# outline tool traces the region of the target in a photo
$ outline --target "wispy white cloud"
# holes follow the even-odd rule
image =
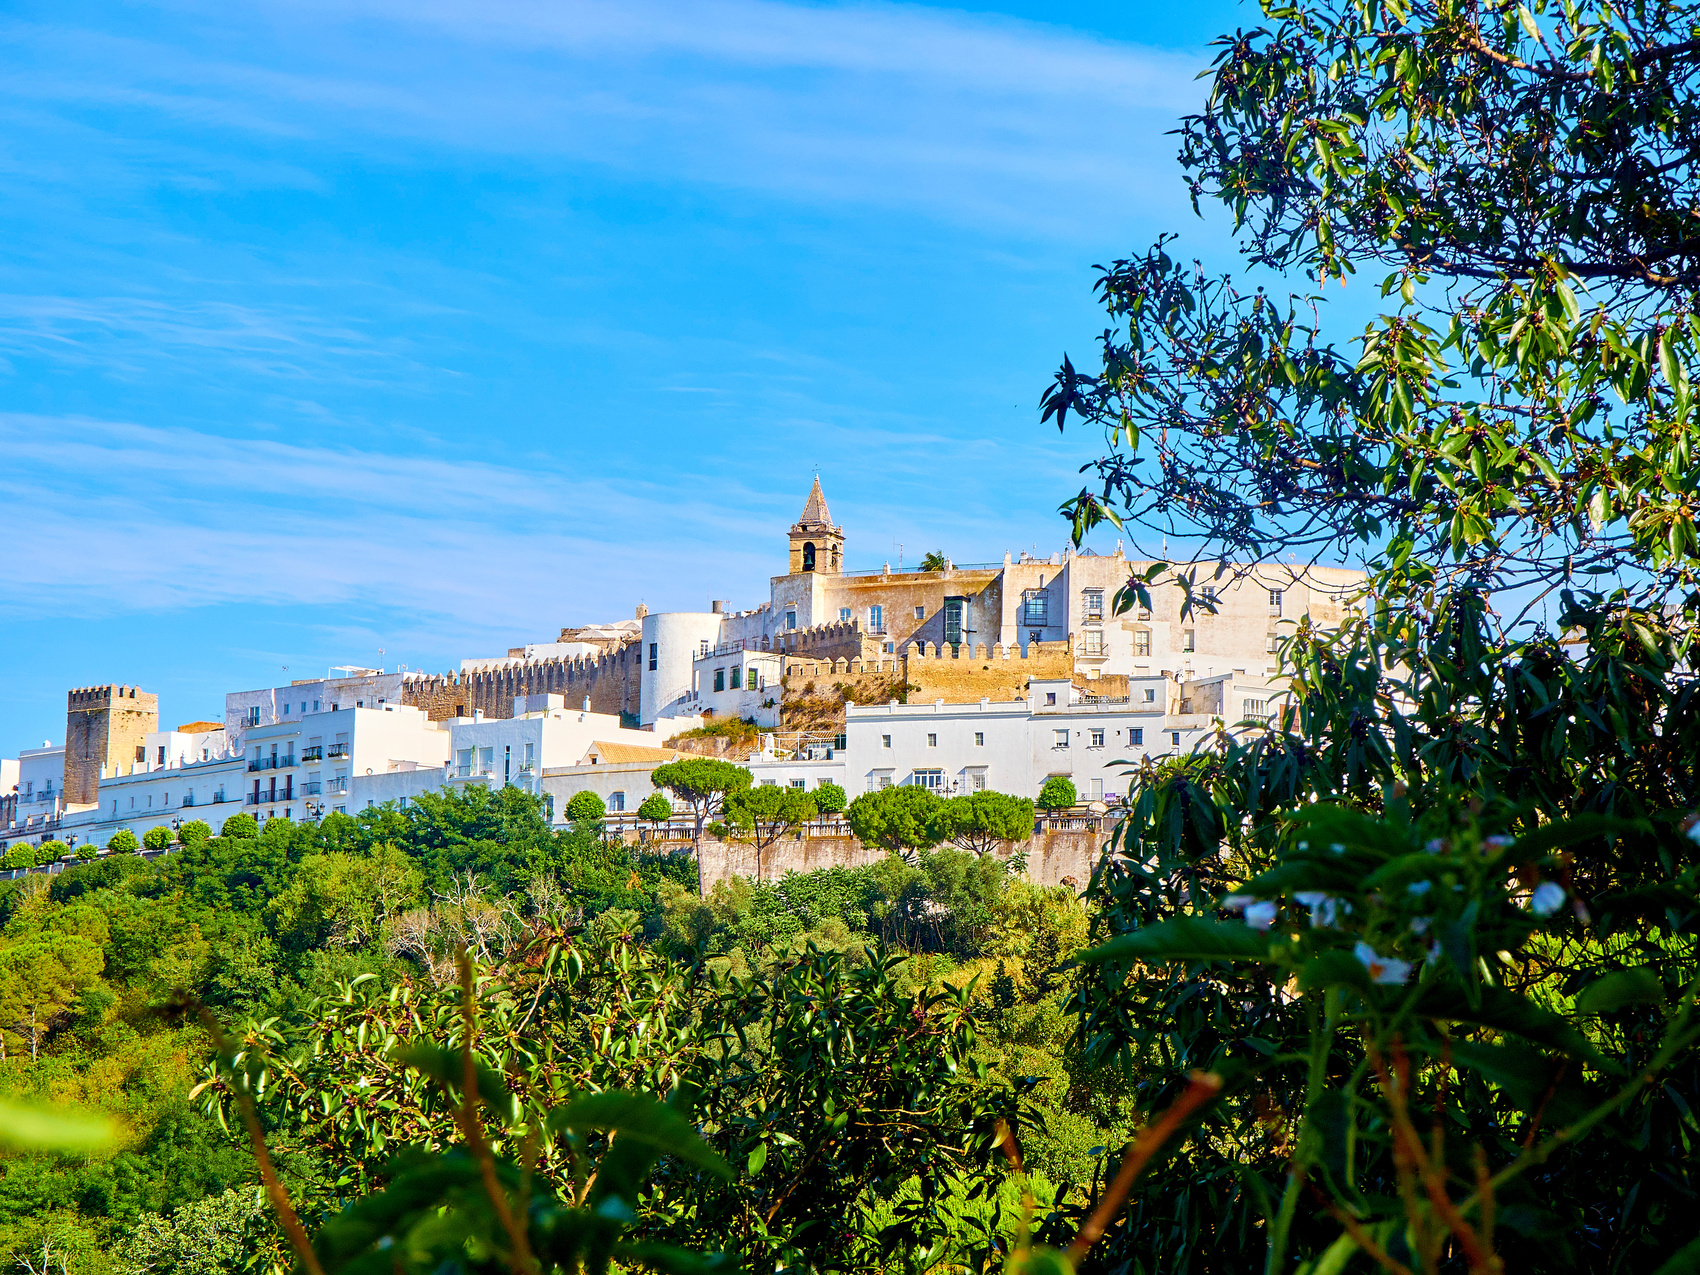
[[[178,127],[231,131],[381,155],[384,140],[469,148],[511,156],[571,156],[637,175],[652,172],[820,203],[846,200],[919,209],[960,224],[1010,223],[1044,235],[1081,236],[1128,217],[1130,201],[1180,206],[1163,131],[1199,98],[1196,56],[1121,45],[1030,23],[900,5],[815,6],[746,0],[681,5],[650,0],[484,0],[291,2],[232,7],[188,4],[158,12],[159,22],[124,37],[67,26],[11,24],[4,38],[29,53],[2,91],[16,102],[69,110],[92,104],[168,118]]]

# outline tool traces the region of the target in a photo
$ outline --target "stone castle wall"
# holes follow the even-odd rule
[[[472,672],[438,675],[409,675],[402,685],[402,702],[424,710],[432,721],[482,712],[487,718],[505,719],[513,717],[513,700],[521,695],[562,694],[569,708],[579,708],[588,697],[593,713],[638,714],[642,664],[640,643],[632,642],[600,657],[516,659]]]
[[[1107,821],[1098,828],[1043,831],[1022,842],[1004,843],[989,853],[1004,860],[1019,854],[1026,856],[1028,880],[1043,886],[1068,885],[1077,890],[1085,888],[1109,835]],[[851,835],[784,838],[761,852],[760,876],[763,881],[776,881],[789,871],[808,872],[832,868],[865,866],[881,861],[882,852],[868,848]],[[739,876],[754,878],[757,874],[757,856],[752,843],[746,841],[722,842],[704,838],[699,846],[703,891],[711,891],[717,882]]]

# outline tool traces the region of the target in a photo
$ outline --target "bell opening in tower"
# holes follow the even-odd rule
[[[815,570],[816,556],[816,550],[813,542],[805,542],[802,553],[802,571],[811,572]]]

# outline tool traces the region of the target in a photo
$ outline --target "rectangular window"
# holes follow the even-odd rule
[[[1269,633],[1266,639],[1266,653],[1276,653],[1278,649],[1278,635],[1274,633]]]
[[[739,667],[734,666],[730,671],[730,685],[731,689],[740,689],[742,685],[742,676],[743,670]]]
[[[1181,743],[1181,734],[1178,730],[1174,732],[1171,732],[1172,744],[1175,747],[1179,747]]]
[[[1090,730],[1089,735],[1089,742],[1091,747],[1104,747],[1104,730],[1100,728],[1095,728]]]
[[[1059,728],[1054,730],[1054,747],[1059,748],[1067,748],[1069,745],[1069,732],[1067,728]]]
[[[1103,617],[1104,590],[1100,589],[1087,589],[1082,592],[1083,618],[1088,621],[1101,621]]]
[[[786,628],[794,631],[797,627],[797,613],[793,610],[786,613]]]
[[[1271,589],[1269,593],[1269,607],[1271,615],[1280,616],[1282,611],[1283,590]]]
[[[1139,747],[1143,746],[1143,728],[1133,728],[1130,733],[1132,746]]]
[[[457,755],[457,777],[465,778],[471,776],[474,759],[474,750],[469,748],[458,750]]]
[[[649,644],[648,665],[648,671],[656,671],[658,658],[658,643],[653,642]]]
[[[254,706],[249,709],[248,722],[250,726],[256,726],[260,724],[261,716],[261,710],[259,706]]]
[[[535,755],[535,742],[529,742],[524,745],[524,756],[523,763],[525,768],[529,769],[534,765]]]
[[[1137,608],[1137,619],[1142,622],[1150,621],[1151,617],[1151,610],[1147,607],[1142,605]]]
[[[1267,701],[1248,699],[1244,702],[1244,715],[1246,719],[1266,722],[1270,720],[1271,715],[1267,710]]]
[[[913,785],[926,788],[935,792],[940,791],[943,785],[943,772],[939,769],[918,769],[913,772]]]
[[[1195,651],[1195,630],[1191,629],[1182,630],[1182,651],[1190,653]]]
[[[313,708],[315,713],[321,711],[322,700],[315,700],[313,703]]]
[[[1155,688],[1144,688],[1143,695],[1143,702],[1148,703],[1155,703]]]
[[[1046,692],[1046,704],[1049,706],[1053,706],[1057,704],[1056,692]]]
[[[875,633],[881,633],[885,631],[882,605],[873,605],[869,607],[868,616],[869,631]]]
[[[969,786],[972,791],[984,791],[986,787],[986,774],[983,770],[971,772],[969,778]]]
[[[789,780],[789,787],[798,790],[802,790],[806,788],[806,779],[802,778],[793,778]]]
[[[974,732],[974,745],[977,747],[984,747],[984,732]]]
[[[839,620],[842,622],[849,621],[852,617],[852,609],[847,607],[842,607],[839,611]]]
[[[916,619],[925,619],[926,610],[925,606],[916,606],[914,609],[914,614]]]
[[[1102,800],[1104,794],[1102,777],[1096,777],[1089,780],[1087,794],[1090,800]]]
[[[717,668],[714,673],[713,689],[718,692],[726,689],[725,680],[726,669],[722,668]]]
[[[936,733],[927,733],[927,745],[929,748],[933,748],[937,747],[937,737]]]
[[[1032,626],[1046,626],[1048,622],[1048,594],[1041,590],[1029,590],[1022,593],[1022,624]]]
[[[625,791],[615,791],[610,794],[607,804],[607,808],[610,812],[621,813],[625,811]]]
[[[889,749],[892,745],[892,735],[886,734],[882,736],[882,748]]]
[[[945,602],[944,619],[944,642],[953,647],[958,647],[962,644],[964,606],[965,600],[961,598],[947,598]]]
[[[1200,588],[1199,595],[1206,608],[1215,605],[1219,599],[1216,585],[1205,585]]]
[[[1151,650],[1151,631],[1142,629],[1134,632],[1134,655],[1139,656],[1149,657]]]
[[[884,773],[878,776],[876,787],[880,789],[885,789],[892,786],[892,776],[888,773]]]
[[[480,773],[489,774],[493,772],[493,765],[494,751],[493,746],[478,749]]]
[[[166,746],[160,745],[157,751],[157,760],[159,765],[164,766],[166,759]]]
[[[1106,654],[1105,635],[1101,629],[1089,629],[1084,632],[1082,640],[1081,655],[1089,657],[1102,657]]]

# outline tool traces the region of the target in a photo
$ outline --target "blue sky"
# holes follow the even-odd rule
[[[817,464],[854,568],[938,547],[962,562],[1065,540],[1056,512],[1095,440],[1039,428],[1035,403],[1064,349],[1089,358],[1098,329],[1090,268],[1179,228],[1185,249],[1229,261],[1223,235],[1192,217],[1165,132],[1200,101],[1208,38],[1256,16],[1225,3],[979,6],[369,0],[156,4],[13,0],[0,25],[0,487],[12,550],[0,614],[0,754],[62,737],[66,688],[118,680],[159,692],[168,723],[221,713],[223,692],[366,662],[440,669],[587,621],[762,598]]]

